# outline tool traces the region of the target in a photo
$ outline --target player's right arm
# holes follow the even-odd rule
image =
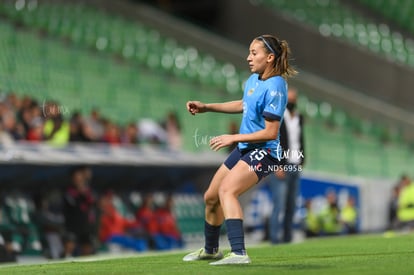
[[[187,110],[193,115],[197,114],[198,113],[210,112],[231,113],[242,113],[243,111],[243,104],[242,100],[235,100],[237,101],[232,101],[221,103],[210,103],[206,104],[199,101],[188,101],[186,105],[187,106]]]

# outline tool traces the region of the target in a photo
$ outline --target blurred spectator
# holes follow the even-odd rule
[[[105,124],[104,131],[102,139],[103,142],[108,143],[112,145],[119,145],[121,142],[119,127],[112,122],[108,121]]]
[[[65,247],[65,256],[82,255],[94,254],[94,249],[97,224],[96,215],[96,204],[95,197],[89,184],[91,170],[83,166],[73,167],[71,174],[71,183],[64,192],[64,207],[63,211],[65,219],[65,228],[67,231]]]
[[[145,230],[147,235],[150,242],[150,247],[159,250],[168,249],[171,244],[172,240],[167,241],[165,237],[161,235],[159,225],[159,220],[157,219],[157,215],[155,207],[154,199],[154,195],[151,193],[149,193],[144,196],[142,205],[138,210],[136,214],[136,218],[138,222],[142,224]]]
[[[99,226],[99,239],[102,243],[110,245],[115,244],[119,245],[124,248],[132,249],[138,251],[144,251],[148,249],[148,245],[145,237],[145,233],[139,223],[134,219],[128,219],[122,216],[117,210],[113,204],[112,193],[109,192],[100,198],[99,207],[101,212]]]
[[[74,112],[71,118],[69,123],[70,125],[70,134],[69,141],[72,142],[89,142],[93,140],[92,136],[93,136],[85,124],[81,115],[80,112]]]
[[[14,112],[13,111],[9,109],[9,110],[3,113],[2,116],[2,122],[4,130],[8,132],[12,137],[15,140],[20,140],[25,138],[25,134],[23,125],[16,120],[16,116]]]
[[[162,194],[158,194],[157,204],[160,206],[155,210],[154,194],[149,193],[144,196],[142,206],[137,210],[136,217],[137,221],[142,224],[148,235],[150,242],[150,246],[158,250],[162,250],[182,247],[183,245],[182,237],[177,225],[176,220],[172,212],[173,202],[173,196],[168,196],[166,197]]]
[[[167,136],[166,132],[157,122],[152,119],[148,118],[145,118],[140,120],[138,124],[139,134],[139,138],[143,141],[150,144],[157,145],[161,145],[166,143],[167,141]]]
[[[47,141],[51,144],[57,146],[62,146],[66,145],[69,141],[70,134],[70,130],[69,123],[64,120],[62,113],[59,106],[56,102],[46,102],[44,106],[43,112],[46,119],[44,126],[44,136]]]
[[[46,257],[53,259],[57,259],[61,258],[65,255],[64,253],[63,238],[65,229],[64,228],[64,218],[61,207],[60,193],[55,191],[44,193],[37,195],[35,202],[36,207],[35,218],[36,225],[37,225],[41,235],[44,246]]]
[[[398,203],[400,191],[403,184],[407,177],[406,175],[403,175],[399,180],[394,187],[393,187],[389,204],[388,223],[389,221],[388,228],[389,229],[396,229],[398,226],[398,219],[397,215],[398,209]]]
[[[121,143],[127,145],[132,145],[139,144],[139,140],[138,138],[139,134],[137,126],[136,127],[135,123],[129,123],[126,127],[122,134],[121,139]]]
[[[167,249],[180,248],[183,246],[183,242],[182,238],[181,233],[177,225],[176,219],[173,213],[173,203],[174,203],[172,195],[168,195],[163,206],[159,208],[155,211],[155,214],[158,230],[157,242],[160,249]]]
[[[24,129],[26,133],[28,132],[34,120],[41,120],[41,113],[40,108],[37,103],[37,102],[27,97],[24,98],[27,99],[23,101],[22,108],[18,114],[18,119],[22,122]]]
[[[356,204],[355,199],[354,197],[350,196],[349,195],[346,205],[342,207],[341,211],[340,212],[340,219],[342,223],[343,227],[343,233],[348,234],[356,234],[358,231],[357,225],[358,217],[358,211],[355,204]]]
[[[326,196],[327,202],[327,204],[320,214],[321,223],[321,227],[323,235],[337,235],[341,233],[340,214],[340,212],[337,201],[337,197],[335,191],[331,190],[329,190]]]
[[[171,111],[167,114],[167,117],[164,123],[163,122],[163,126],[166,132],[167,138],[167,144],[169,149],[174,150],[179,150],[183,147],[182,146],[181,127],[176,113],[177,112]]]
[[[136,220],[143,225],[143,226],[147,233],[151,236],[153,236],[157,234],[157,224],[155,216],[154,207],[154,200],[152,192],[147,194],[145,194],[143,200],[142,204],[139,208],[136,213]]]
[[[32,142],[38,142],[45,141],[58,147],[67,145],[70,142],[102,142],[112,144],[137,144],[144,142],[154,145],[164,145],[168,143],[171,148],[181,148],[180,126],[176,115],[173,111],[169,113],[164,124],[165,128],[152,119],[143,119],[138,123],[130,123],[123,129],[118,125],[102,117],[98,109],[93,107],[88,117],[83,117],[79,111],[75,111],[69,120],[65,119],[63,115],[68,111],[64,106],[60,106],[56,101],[44,101],[41,106],[33,98],[26,96],[21,98],[12,92],[0,98],[0,144],[12,144],[14,140],[26,140]]]
[[[38,142],[44,140],[43,131],[44,124],[42,119],[39,117],[32,119],[29,126],[26,137],[27,140],[33,142]]]
[[[312,201],[313,200],[309,199],[305,201],[305,206],[306,212],[304,218],[304,229],[306,237],[315,237],[320,235],[321,226],[318,214],[313,210],[312,205]]]
[[[3,125],[1,119],[0,122],[0,147],[7,147],[13,144],[14,142],[13,138],[11,136],[8,132],[3,129]]]
[[[399,223],[399,228],[406,228],[411,230],[414,229],[414,184],[408,176],[404,176],[401,181],[401,188],[398,200],[398,206],[397,215]]]
[[[84,120],[85,126],[90,134],[90,139],[91,137],[93,141],[101,141],[104,134],[104,127],[103,120],[99,111],[97,108],[93,108],[90,113],[89,117],[86,117]]]

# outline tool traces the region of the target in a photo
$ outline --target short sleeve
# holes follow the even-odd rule
[[[280,85],[275,85],[268,90],[265,96],[265,105],[264,110],[262,115],[267,119],[280,121],[282,118],[284,114],[287,102],[287,90],[285,85],[278,84]]]

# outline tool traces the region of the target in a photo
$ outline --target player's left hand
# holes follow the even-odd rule
[[[217,151],[222,148],[225,147],[232,145],[234,143],[233,136],[234,135],[220,135],[222,136],[217,136],[211,139],[210,142],[210,147],[213,151]]]

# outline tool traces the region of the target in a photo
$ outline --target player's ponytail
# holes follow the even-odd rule
[[[289,64],[289,60],[291,53],[289,46],[286,40],[281,40],[279,44],[281,50],[280,55],[276,58],[275,67],[276,71],[283,77],[286,78],[291,77],[297,74],[297,71]]]

